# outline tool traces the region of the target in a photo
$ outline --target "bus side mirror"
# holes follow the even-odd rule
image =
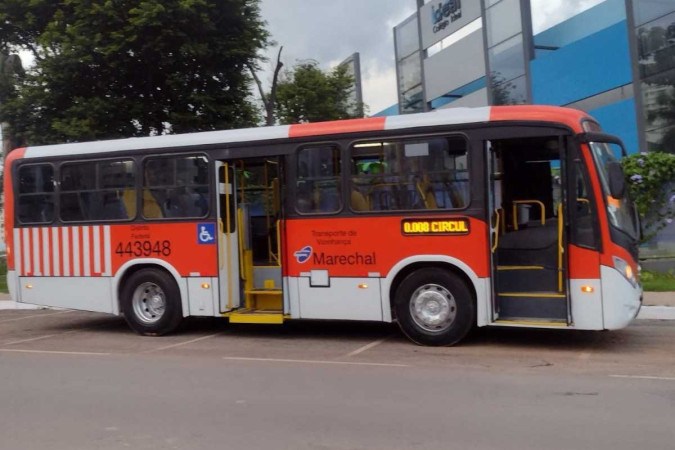
[[[610,195],[616,199],[620,199],[624,197],[626,188],[624,174],[622,169],[620,163],[616,162],[609,162],[608,165],[608,178]]]

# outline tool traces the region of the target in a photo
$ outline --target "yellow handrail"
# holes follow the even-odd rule
[[[531,204],[540,206],[541,216],[541,224],[545,226],[545,207],[544,203],[538,200],[515,200],[512,202],[513,214],[513,224],[514,230],[518,230],[517,211],[517,204]]]
[[[494,232],[495,238],[494,236],[494,241],[492,249],[493,254],[496,250],[498,246],[499,238],[499,228],[501,220],[500,219],[500,214],[499,209],[494,210],[496,217],[496,231]]]

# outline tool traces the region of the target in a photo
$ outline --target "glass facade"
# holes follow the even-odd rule
[[[642,99],[644,124],[647,144],[647,150],[675,153],[675,3],[671,0],[633,0],[633,8],[636,31],[639,73],[639,83]]]
[[[660,151],[675,153],[675,0],[630,0],[632,4],[637,50],[636,60],[639,80],[636,80],[637,91],[642,99],[642,115],[644,127],[641,131],[645,134],[647,151]],[[640,253],[642,257],[659,257],[675,255],[675,223],[670,223],[645,245],[641,246]]]
[[[425,110],[423,95],[422,64],[419,35],[419,28],[416,14],[394,28],[395,46],[399,99],[399,111],[401,114],[421,112]]]
[[[492,47],[504,41],[509,38],[522,32],[521,12],[519,0],[502,0],[495,3],[486,10],[487,33],[488,41],[488,47]]]
[[[526,68],[529,63],[525,46],[522,0],[485,0],[485,34],[487,43],[490,104],[495,105],[524,104],[529,102],[527,72]]]

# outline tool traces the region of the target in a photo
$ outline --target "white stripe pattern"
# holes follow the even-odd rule
[[[14,262],[20,276],[112,276],[112,270],[111,231],[110,226],[104,225],[90,226],[58,227],[42,227],[14,229],[14,238],[16,251]]]

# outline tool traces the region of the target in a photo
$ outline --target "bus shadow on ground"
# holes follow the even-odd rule
[[[230,324],[226,319],[211,317],[188,317],[171,336],[191,336],[215,333],[222,333],[228,336],[245,339],[259,339],[285,341],[294,339],[305,340],[325,340],[337,342],[362,341],[373,341],[385,338],[389,344],[406,344],[415,345],[404,336],[396,323],[339,321],[305,320],[289,321],[280,325],[248,324]],[[483,347],[516,349],[521,348],[546,350],[577,351],[606,351],[623,350],[634,345],[649,345],[650,333],[640,333],[633,326],[623,330],[605,331],[552,330],[548,329],[495,327],[484,327],[472,330],[456,347],[464,349],[479,349]],[[52,324],[43,324],[40,328],[46,333],[80,330],[92,333],[139,336],[130,329],[122,316],[99,315],[94,313],[78,313],[88,315]]]
[[[567,351],[611,351],[625,348],[625,344],[633,339],[631,330],[604,331],[560,330],[525,328],[490,327],[485,327],[473,331],[460,345],[468,347],[478,347],[483,346],[513,348],[523,347],[521,348],[548,350],[557,349]]]
[[[393,335],[398,338],[400,332],[396,324],[375,322],[329,321],[313,320],[289,321],[280,325],[248,324],[231,324],[226,320],[215,318],[187,318],[179,329],[177,333],[212,332],[216,333],[221,332],[231,336],[246,338],[275,340],[304,339],[310,339],[340,341],[351,341],[374,340]],[[400,338],[405,339],[401,334]]]

